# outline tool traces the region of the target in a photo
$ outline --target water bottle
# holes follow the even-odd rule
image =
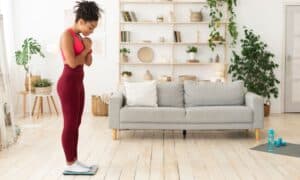
[[[269,129],[268,132],[268,149],[266,149],[270,152],[272,152],[274,149],[274,137],[275,133],[273,129]]]

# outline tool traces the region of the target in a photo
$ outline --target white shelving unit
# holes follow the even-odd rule
[[[131,50],[129,63],[123,63],[119,60],[119,82],[122,82],[121,73],[123,71],[131,71],[133,74],[133,80],[139,81],[144,79],[142,73],[149,69],[152,73],[155,79],[156,79],[163,75],[170,75],[176,82],[178,75],[196,75],[199,80],[207,80],[219,72],[224,73],[224,79],[227,80],[227,55],[228,47],[227,42],[217,46],[218,52],[214,53],[210,50],[208,41],[209,31],[209,16],[206,12],[204,21],[198,22],[190,22],[188,18],[189,13],[183,10],[190,9],[205,10],[206,1],[198,1],[194,0],[190,1],[177,1],[157,0],[153,1],[123,0],[119,0],[120,10],[120,31],[130,31],[133,38],[128,42],[119,41],[119,47],[121,48],[125,47]],[[142,47],[151,47],[154,51],[155,57],[152,63],[141,63],[137,57],[137,50]],[[187,58],[187,54],[185,51],[188,46],[194,46],[198,47],[199,63],[186,63]],[[134,22],[125,22],[122,15],[122,11],[138,11],[137,16],[138,21]],[[180,29],[181,35],[186,34],[191,36],[197,34],[197,38],[191,37],[183,39],[182,42],[174,42],[173,36],[173,32]],[[160,34],[163,30],[168,36],[165,42],[159,42],[158,38],[153,38],[155,34]],[[220,24],[226,40],[227,40],[227,21],[225,17],[224,19]],[[156,22],[154,18],[162,14],[163,11],[165,15],[164,17],[169,16],[162,22]],[[216,53],[220,56],[220,63],[210,62],[210,57],[215,58]],[[168,11],[172,11],[175,15],[175,21],[172,21]],[[206,38],[199,38],[199,31],[204,34],[206,33]],[[146,18],[141,16],[148,13]],[[198,75],[197,72],[202,72],[202,75]],[[185,18],[177,18],[181,16],[185,16]],[[162,58],[160,54],[161,52],[164,57]],[[203,74],[208,76],[204,78]],[[194,30],[194,34],[190,32]],[[155,29],[160,27],[160,30]]]

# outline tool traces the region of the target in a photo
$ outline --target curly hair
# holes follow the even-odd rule
[[[101,18],[101,12],[103,12],[104,11],[100,8],[98,6],[94,1],[89,1],[83,0],[81,1],[77,1],[75,6],[74,7],[74,12],[76,15],[75,21],[76,23],[79,19],[83,19],[85,21],[98,21],[99,18]]]

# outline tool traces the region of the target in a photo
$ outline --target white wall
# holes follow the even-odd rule
[[[269,50],[275,54],[275,58],[276,62],[280,64],[283,60],[282,55],[283,29],[283,0],[240,0],[238,4],[237,13],[237,21],[239,25],[240,29],[240,35],[242,35],[242,27],[245,26],[254,30],[257,34],[261,35],[262,40],[269,45]],[[271,112],[281,112],[281,88],[280,90],[279,98],[275,100],[272,100],[272,106]],[[281,74],[281,70],[278,70],[276,74],[279,80]]]
[[[61,33],[65,30],[64,23],[64,9],[72,9],[75,4],[75,0],[64,1],[58,0],[42,0],[38,1],[34,0],[29,0],[25,1],[21,0],[15,0],[14,2],[15,42],[18,49],[21,45],[22,41],[27,37],[34,37],[40,42],[45,49],[46,58],[42,59],[36,56],[33,59],[33,74],[39,74],[45,78],[49,78],[55,82],[53,90],[56,96],[56,101],[59,102],[56,92],[56,83],[62,71],[63,63],[59,52],[55,53],[51,53],[47,52],[45,47],[53,44],[58,46]],[[106,57],[99,57],[95,56],[93,66],[85,68],[85,78],[86,102],[86,110],[90,111],[90,100],[92,94],[98,94],[107,93],[113,91],[117,83],[117,78],[118,66],[117,62],[119,50],[117,46],[118,30],[118,19],[116,18],[118,6],[117,0],[113,1],[104,1],[105,16],[109,18],[106,23],[107,30],[106,49]],[[18,75],[18,88],[20,91],[24,86],[24,71],[21,67],[17,67],[17,71],[14,73]],[[19,109],[20,111],[20,105],[18,105]],[[100,28],[102,28],[100,22]]]
[[[14,14],[15,44],[19,47],[23,39],[29,36],[33,36],[45,45],[49,43],[58,43],[59,36],[64,29],[64,16],[63,18],[64,9],[69,9],[73,7],[75,1],[45,0],[14,0]],[[261,35],[263,40],[268,44],[271,51],[275,54],[277,62],[281,64],[283,61],[282,57],[283,53],[282,49],[283,35],[283,0],[238,0],[237,17],[238,25],[241,27],[245,25],[253,29],[257,33]],[[118,8],[119,10],[118,0],[113,0],[109,1],[104,1],[106,13],[107,45],[106,58],[99,58],[95,57],[94,67],[86,68],[86,74],[85,83],[87,100],[86,104],[87,110],[90,110],[90,96],[95,93],[97,94],[113,91],[116,87],[118,76],[118,57],[119,27],[118,20],[119,16]],[[56,82],[62,70],[62,61],[59,53],[55,54],[51,54],[47,53],[47,58],[41,62],[41,75],[50,78]],[[18,80],[14,82],[20,90],[23,86],[24,76],[20,67],[13,73],[18,76]],[[272,112],[281,112],[281,98],[272,101]],[[277,74],[279,79],[281,71],[278,70]],[[242,36],[242,29],[240,34]]]

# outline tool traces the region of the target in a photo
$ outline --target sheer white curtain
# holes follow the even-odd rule
[[[14,115],[12,106],[12,102],[10,78],[8,67],[6,55],[6,49],[5,47],[4,32],[3,17],[0,13],[0,150],[7,147],[15,142],[17,138],[16,127],[14,121]]]

